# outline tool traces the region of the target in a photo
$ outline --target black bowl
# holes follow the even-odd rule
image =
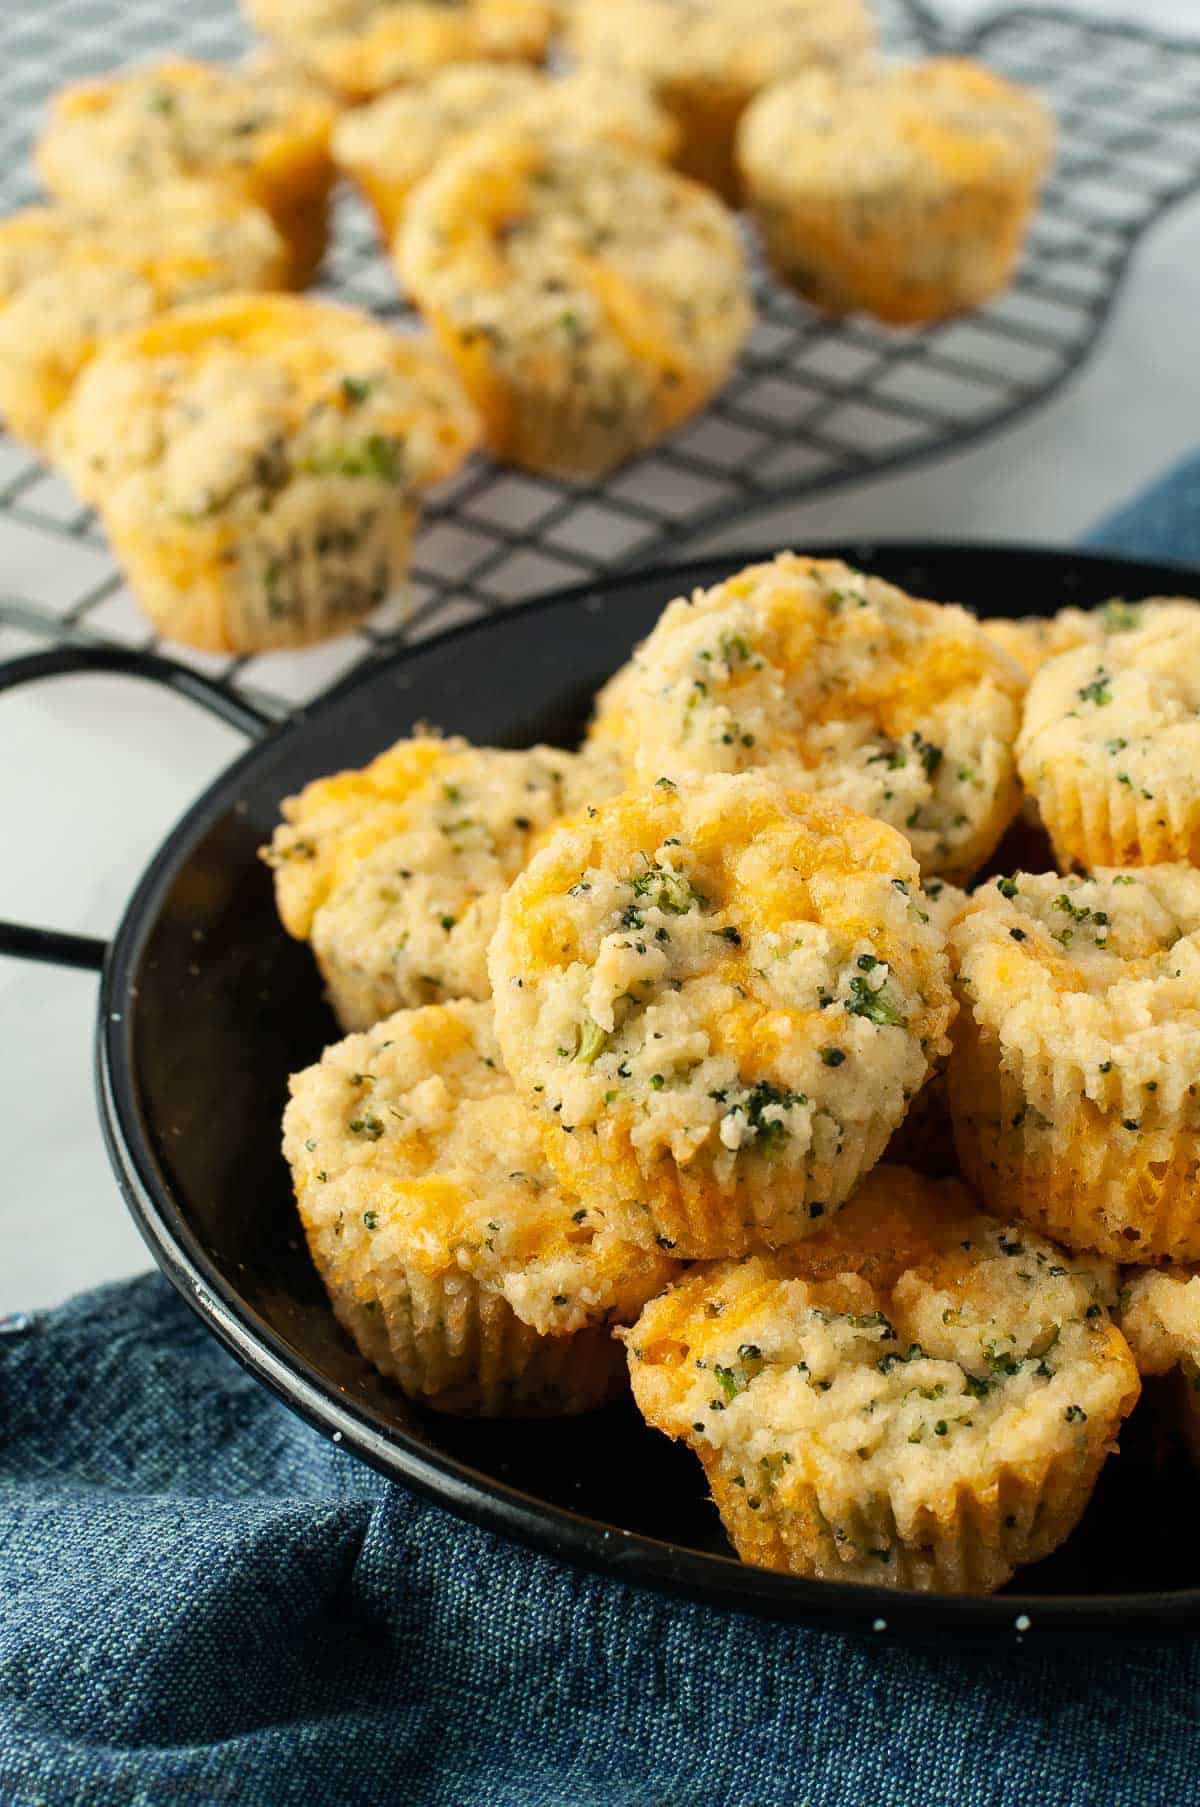
[[[1200,1565],[1190,1535],[1200,1495],[1189,1468],[1163,1449],[1148,1413],[1137,1413],[1082,1525],[1061,1551],[993,1599],[939,1598],[846,1584],[811,1582],[743,1566],[732,1560],[694,1458],[644,1426],[628,1401],[581,1420],[529,1425],[467,1423],[414,1408],[377,1379],[336,1325],[299,1233],[278,1136],[288,1073],[309,1063],[337,1033],[308,951],[282,934],[257,848],[271,835],[282,798],[326,771],[363,762],[422,720],[494,745],[577,741],[596,688],[627,655],[672,595],[727,574],[744,560],[729,556],[557,595],[459,630],[363,670],[235,762],[178,824],[138,885],[104,963],[98,1036],[98,1080],[107,1144],[126,1199],[157,1261],[211,1330],[291,1407],[386,1473],[475,1521],[607,1574],[674,1588],[713,1604],[821,1625],[937,1638],[1075,1633],[1146,1639],[1191,1630],[1200,1617]],[[1080,554],[985,546],[857,545],[832,549],[920,595],[968,602],[982,614],[1021,614],[1187,587],[1194,573]],[[25,676],[96,663],[156,676],[214,702],[202,680],[136,655],[64,655],[22,661]],[[86,960],[86,943],[56,949]],[[216,705],[245,723],[253,711]]]

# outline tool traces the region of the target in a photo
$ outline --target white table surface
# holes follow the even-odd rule
[[[837,535],[975,536],[1070,541],[1109,506],[1123,499],[1200,440],[1196,340],[1200,308],[1200,198],[1177,206],[1142,244],[1114,319],[1094,360],[1067,391],[1023,424],[967,452],[742,524],[732,538],[794,544]],[[110,680],[71,679],[0,700],[0,914],[103,936],[113,928],[132,882],[172,822],[239,747],[238,737],[166,695]],[[0,1114],[5,1155],[0,1193],[0,1313],[51,1304],[84,1287],[140,1270],[149,1263],[112,1181],[96,1120],[90,1068],[97,981],[90,975],[0,960],[0,1053],[7,1075]],[[1094,0],[1080,10],[1200,36],[1200,0]],[[946,0],[945,11],[969,19],[990,10],[969,0]],[[10,631],[0,636],[0,657],[33,648]],[[0,573],[13,560],[0,536]]]

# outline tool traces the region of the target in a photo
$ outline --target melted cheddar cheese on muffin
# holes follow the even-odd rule
[[[135,217],[149,189],[180,178],[207,179],[236,190],[267,210],[291,251],[291,282],[302,287],[319,265],[327,236],[327,200],[332,174],[328,142],[335,114],[330,100],[284,67],[237,68],[172,57],[150,65],[69,86],[56,96],[35,153],[38,171],[49,192],[63,202],[120,219]]]
[[[747,104],[765,85],[809,67],[840,63],[869,49],[875,36],[869,10],[860,0],[573,0],[566,21],[568,44],[581,64],[635,75],[646,82],[677,122],[682,135],[681,167],[733,200],[738,192],[732,151],[737,124]]]
[[[661,783],[607,802],[553,835],[506,895],[489,957],[498,1035],[518,1091],[541,1119],[548,1153],[565,1184],[618,1213],[630,1236],[657,1242],[681,1258],[727,1254],[808,1236],[877,1158],[933,1064],[944,1054],[951,1009],[943,940],[922,906],[916,863],[897,832],[832,802],[791,792],[766,773]]]
[[[1128,870],[1099,869],[1091,879],[1019,873],[978,890],[949,932],[960,1005],[948,1075],[955,1135],[964,1172],[994,1210],[1015,1211],[1068,1246],[1139,1261],[1200,1258],[1200,871],[1177,865]]]
[[[1040,99],[979,65],[956,59],[931,59],[909,67],[807,73],[767,89],[749,109],[739,130],[737,152],[745,191],[775,270],[817,306],[839,314],[861,308],[897,325],[933,320],[979,304],[1008,283],[1053,143],[1052,123]]]
[[[427,342],[399,336],[355,310],[288,296],[238,295],[172,311],[115,341],[92,362],[54,423],[52,453],[83,496],[99,506],[107,535],[141,604],[165,633],[201,647],[242,651],[302,643],[344,630],[371,610],[404,571],[419,496],[454,470],[472,447],[477,424],[451,372]]]
[[[1061,865],[1088,867],[1116,864],[1148,865],[1181,860],[1200,866],[1200,602],[1157,598],[1110,606],[1100,638],[1049,660],[1030,684],[1017,751],[1021,778],[1037,804]]]
[[[242,0],[249,22],[311,73],[350,101],[362,101],[397,86],[423,83],[448,64],[475,59],[490,61],[541,61],[554,24],[555,0]]]
[[[473,748],[462,740],[421,736],[395,744],[364,769],[317,780],[283,806],[284,819],[264,855],[274,869],[278,907],[287,932],[311,943],[338,1019],[344,1028],[363,1028],[400,1008],[456,997],[484,999],[490,995],[486,957],[503,893],[525,864],[539,835],[574,807],[575,755],[544,746],[520,752]]]
[[[726,379],[751,324],[752,308],[736,221],[714,197],[693,183],[613,143],[591,142],[572,131],[511,122],[478,133],[441,163],[411,199],[395,248],[399,274],[457,366],[484,419],[488,445],[496,456],[532,469],[567,475],[599,475],[656,442],[702,406]]]
[[[0,220],[0,411],[10,432],[41,450],[47,443],[51,420],[67,398],[79,374],[105,341],[173,306],[232,290],[272,289],[286,286],[289,270],[288,250],[265,210],[241,196],[209,183],[180,181],[152,189],[126,219],[52,206],[29,208]]]
[[[1117,1278],[1107,1263],[1065,1255],[1018,1223],[985,1215],[962,1185],[923,1181],[902,1168],[879,1167],[819,1235],[787,1251],[698,1268],[649,1305],[626,1336],[635,1401],[650,1424],[696,1450],[731,1540],[744,1561],[794,1574],[943,1592],[988,1592],[1057,1547],[1077,1522],[1140,1386],[1130,1350],[1110,1319]]]
[[[339,1319],[368,1358],[407,1392],[440,1409],[488,1415],[524,1415],[587,1410],[617,1391],[622,1363],[607,1326],[629,1321],[670,1276],[670,1262],[619,1240],[603,1215],[564,1193],[542,1158],[537,1135],[500,1064],[487,1004],[462,1001],[397,1013],[374,1028],[327,1049],[320,1062],[292,1079],[283,1142],[309,1246]]]
[[[987,859],[1019,805],[1013,750],[1025,681],[964,609],[914,599],[895,587],[842,564],[784,553],[768,564],[748,567],[723,583],[671,602],[633,659],[633,672],[603,694],[594,734],[616,737],[643,782],[662,774],[734,772],[767,765],[785,768],[788,782],[812,788],[903,830],[926,874],[964,880]]]
[[[526,119],[534,125],[576,131],[586,137],[601,138],[664,161],[670,157],[677,138],[672,122],[637,80],[607,71],[582,70],[558,79],[519,64],[471,63],[450,65],[422,86],[391,91],[368,105],[351,110],[338,123],[332,138],[336,164],[359,185],[375,212],[385,244],[395,235],[410,194],[448,152],[458,147],[473,131],[505,119]]]

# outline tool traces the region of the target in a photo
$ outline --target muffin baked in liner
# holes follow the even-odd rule
[[[925,876],[965,881],[986,861],[1019,807],[1014,751],[1025,681],[1019,667],[994,645],[966,609],[924,601],[840,562],[781,553],[773,561],[745,568],[720,583],[670,602],[644,643],[600,695],[590,738],[614,742],[645,784],[664,774],[732,772],[762,767],[786,768],[789,781],[889,822],[908,837]]]
[[[499,460],[563,476],[599,476],[654,444],[697,411],[727,379],[752,322],[753,309],[736,221],[714,196],[698,185],[621,146],[524,120],[483,129],[442,160],[411,198],[394,247],[398,274],[454,363],[483,420],[487,446]]]
[[[1116,1273],[1105,1261],[1067,1256],[1020,1224],[987,1216],[959,1183],[925,1181],[901,1168],[879,1167],[815,1237],[786,1251],[696,1268],[648,1306],[625,1336],[635,1401],[650,1425],[689,1444],[700,1459],[729,1537],[743,1561],[799,1575],[937,1592],[986,1593],[1056,1548],[1077,1524],[1139,1386],[1133,1355],[1108,1314],[1116,1293]]]
[[[516,63],[456,63],[449,65],[423,85],[393,90],[367,105],[350,110],[338,122],[331,141],[335,162],[359,186],[375,213],[385,246],[390,244],[400,224],[409,197],[443,157],[480,128],[504,120],[528,119],[537,125],[563,127],[665,161],[675,148],[678,133],[669,115],[656,104],[643,84],[614,72],[586,69],[555,79],[541,71]]]
[[[955,1139],[963,1172],[995,1211],[1014,1212],[1067,1246],[1133,1262],[1195,1259],[1200,1249],[1200,871],[1177,865],[1125,870],[1100,869],[1092,879],[1021,873],[983,886],[950,930],[950,949],[960,1007],[947,1072]]]
[[[945,1035],[952,1010],[943,938],[928,920],[912,855],[896,831],[837,804],[794,792],[767,772],[672,782],[621,795],[553,834],[505,896],[489,959],[499,1040],[518,1091],[541,1122],[548,1156],[565,1186],[612,1214],[627,1235],[684,1259],[727,1255],[810,1236],[880,1155],[911,1100],[948,1046]]]
[[[1122,603],[1109,611],[1101,639],[1049,660],[1030,685],[1016,753],[1022,780],[1035,799],[1061,866],[1149,865],[1183,860],[1200,866],[1200,604],[1182,599],[1151,598],[1141,603]]]
[[[357,310],[293,296],[239,294],[170,311],[113,341],[92,361],[53,423],[52,453],[83,496],[98,505],[105,531],[138,601],[165,634],[204,649],[240,652],[301,645],[344,631],[371,611],[407,572],[408,549],[422,493],[455,470],[475,444],[477,421],[448,366],[428,339],[402,338]]]
[[[290,250],[290,285],[302,288],[321,263],[328,232],[328,198],[333,176],[328,143],[336,111],[329,97],[284,65],[238,67],[168,57],[155,63],[70,85],[55,96],[35,153],[38,172],[50,194],[69,205],[118,219],[136,216],[149,189],[180,178],[206,179],[254,201],[267,212]]]
[[[555,22],[555,0],[399,0],[242,0],[248,21],[290,58],[350,102],[360,102],[395,87],[426,82],[448,64],[470,60],[539,62],[544,54]]]
[[[291,269],[288,249],[265,210],[235,191],[211,182],[181,180],[154,187],[123,218],[60,206],[30,207],[0,220],[0,409],[8,431],[39,450],[48,447],[51,423],[85,366],[109,338],[143,323],[172,306],[231,291],[287,287]]]
[[[537,1134],[500,1064],[487,1004],[464,1001],[397,1013],[371,1031],[327,1048],[319,1064],[292,1078],[283,1142],[308,1243],[339,1320],[368,1359],[412,1397],[441,1411],[480,1416],[542,1416],[586,1411],[610,1399],[623,1385],[623,1363],[609,1326],[630,1319],[670,1275],[672,1265],[656,1252],[635,1248],[618,1237],[603,1216],[562,1191],[541,1157]]]
[[[676,122],[682,137],[680,167],[730,200],[738,199],[738,178],[733,155],[736,129],[747,105],[765,85],[809,67],[841,63],[868,50],[875,36],[869,9],[861,0],[692,0],[682,9],[675,0],[571,0],[565,19],[568,47],[582,65],[631,74],[645,81]]]
[[[547,746],[515,751],[471,747],[461,739],[420,735],[398,742],[361,770],[346,771],[315,781],[283,804],[283,820],[263,856],[274,871],[277,905],[288,933],[310,942],[340,1024],[346,1030],[366,1028],[397,1009],[457,998],[488,998],[487,952],[504,891],[524,866],[540,835],[574,806],[574,787],[582,778],[576,756]]]
[[[935,320],[981,303],[1009,282],[1053,144],[1052,122],[1039,98],[966,60],[932,58],[917,64],[889,69],[866,63],[848,70],[810,71],[765,90],[750,106],[738,130],[737,153],[745,194],[777,273],[817,306],[839,315],[860,309],[901,326]]]

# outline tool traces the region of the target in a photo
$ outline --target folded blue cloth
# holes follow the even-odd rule
[[[0,1802],[5,1807],[410,1807],[1029,1807],[1173,1807],[1200,1799],[1200,1648],[986,1651],[903,1647],[752,1621],[587,1575],[478,1531],[383,1480],[292,1416],[232,1362],[158,1276],[91,1293],[54,1312],[8,1323],[0,1337]],[[1098,528],[1091,542],[1147,555],[1200,559],[1200,459]]]

